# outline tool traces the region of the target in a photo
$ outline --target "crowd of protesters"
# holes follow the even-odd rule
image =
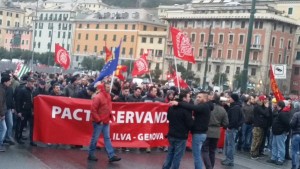
[[[292,160],[292,169],[300,169],[298,156],[300,141],[300,106],[298,101],[289,99],[277,101],[272,95],[256,95],[229,93],[221,93],[217,91],[205,91],[195,94],[188,90],[183,90],[179,93],[177,88],[158,84],[138,84],[127,81],[123,82],[116,79],[111,83],[112,85],[109,94],[112,102],[156,102],[169,103],[170,107],[168,111],[169,131],[167,135],[170,145],[165,150],[169,152],[163,166],[164,169],[171,168],[179,168],[181,159],[184,155],[188,134],[192,133],[192,145],[191,149],[193,154],[195,168],[200,169],[204,166],[208,169],[214,168],[215,164],[215,154],[218,148],[224,149],[224,159],[221,164],[227,166],[234,166],[234,155],[236,150],[249,153],[252,160],[256,160],[261,157],[266,155],[267,150],[271,151],[270,158],[267,162],[282,166],[286,160]],[[95,77],[84,75],[58,74],[28,73],[19,79],[10,72],[6,71],[1,73],[0,95],[0,152],[5,152],[5,148],[4,144],[13,145],[17,143],[22,145],[27,138],[31,146],[38,146],[32,140],[34,114],[33,113],[33,98],[39,95],[61,96],[74,98],[91,99],[97,100],[97,94],[108,90],[97,87],[94,82]],[[97,136],[92,138],[88,160],[97,161],[94,152],[98,134]],[[110,155],[113,161],[118,161],[122,158],[116,157],[112,149]],[[29,131],[29,136],[25,137],[25,129]],[[151,149],[147,147],[146,152],[150,153]],[[103,122],[97,123],[94,128]]]

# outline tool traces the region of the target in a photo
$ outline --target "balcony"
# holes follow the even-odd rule
[[[250,60],[249,63],[249,65],[258,66],[261,64],[261,61],[255,60]]]
[[[221,63],[222,61],[222,59],[220,58],[213,57],[215,58],[210,58],[211,62],[217,63]]]
[[[256,44],[252,44],[250,47],[250,49],[255,50],[262,50],[263,46],[263,45]]]
[[[208,48],[206,47],[213,48],[216,46],[216,43],[210,42],[211,43],[205,42],[204,45],[204,47]]]

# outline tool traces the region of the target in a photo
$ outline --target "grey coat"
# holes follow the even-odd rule
[[[210,119],[208,127],[207,136],[209,138],[219,138],[220,136],[220,127],[226,127],[228,124],[229,123],[227,113],[225,109],[221,106],[216,104],[214,104],[214,108],[212,112],[211,111]]]

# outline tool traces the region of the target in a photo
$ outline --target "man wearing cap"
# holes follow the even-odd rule
[[[264,95],[260,95],[262,96],[259,96],[257,101],[257,105],[255,105],[254,110],[253,128],[252,132],[253,136],[252,141],[250,154],[252,159],[258,159],[259,157],[259,153],[260,147],[262,144],[264,135],[265,127],[266,129],[269,125],[269,118],[271,114],[271,110],[269,107],[269,102],[266,96]]]
[[[45,88],[45,86],[46,84],[44,80],[39,80],[38,85],[38,86],[33,92],[33,97],[35,97],[39,95],[48,95],[48,93]]]
[[[230,95],[229,100],[230,105],[228,111],[227,111],[229,123],[226,131],[225,148],[225,153],[226,159],[221,162],[222,165],[229,166],[233,166],[234,164],[235,141],[235,138],[239,128],[242,126],[243,122],[242,106],[241,105],[239,101],[239,95],[234,93]]]
[[[0,93],[0,152],[5,152],[5,147],[4,149],[3,143],[7,129],[6,123],[5,120],[5,112],[7,111],[6,98],[6,90],[8,86],[10,86],[11,83],[10,78],[9,76],[3,76],[2,78],[1,76]]]
[[[78,85],[79,82],[79,78],[76,76],[75,76],[71,78],[70,82],[65,88],[63,92],[64,96],[69,97],[76,97],[77,93],[78,94],[80,89]]]
[[[24,88],[21,89],[17,94],[16,98],[17,98],[16,102],[17,114],[16,136],[16,141],[20,144],[24,144],[24,142],[22,142],[22,134],[23,130],[26,125],[27,121],[29,122],[29,126],[30,130],[29,129],[30,135],[30,145],[32,146],[36,146],[36,145],[33,141],[33,92],[35,80],[33,78],[29,77],[28,76],[27,82]]]

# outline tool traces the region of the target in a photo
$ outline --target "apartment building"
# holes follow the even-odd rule
[[[10,51],[11,50],[15,49],[30,50],[32,49],[31,44],[32,46],[32,31],[31,27],[21,27],[17,28],[6,28],[6,29],[4,37],[5,41],[4,44],[4,48]]]
[[[78,14],[75,20],[74,43],[73,53],[76,59],[78,65],[84,57],[105,57],[105,52],[104,47],[106,42],[108,47],[112,48],[118,46],[122,38],[121,56],[120,56],[121,60],[136,60],[144,52],[148,50],[150,51],[148,59],[151,60],[151,66],[152,68],[156,66],[162,68],[163,64],[162,65],[163,60],[162,57],[165,51],[165,45],[167,36],[166,25],[161,22],[151,14],[143,9],[106,9],[93,14],[85,13]]]
[[[208,60],[208,75],[206,83],[212,85],[214,75],[219,72],[226,73],[229,80],[228,85],[233,89],[236,85],[235,75],[240,74],[243,69],[249,23],[249,19],[251,7],[251,2],[247,1],[233,5],[217,0],[197,0],[181,9],[168,11],[164,8],[166,12],[162,18],[168,21],[169,25],[179,28],[189,36],[193,45],[193,49],[197,64],[191,64],[182,62],[187,68],[195,72],[197,80],[202,84],[202,80],[204,76],[205,60],[207,53],[207,47],[212,48],[212,55]],[[272,6],[276,6],[274,2],[265,3],[257,1],[255,19],[252,38],[248,74],[250,83],[255,85],[256,89],[262,92],[267,92],[269,88],[268,72],[270,64],[287,63],[289,70],[291,70],[294,53],[294,41],[298,23],[296,20],[285,16],[283,13]],[[171,58],[173,54],[171,39],[168,40],[167,57]],[[284,85],[285,93],[289,93],[290,84],[288,80]],[[291,79],[291,71],[288,71],[287,79]],[[208,44],[209,35],[211,37],[212,43]],[[208,34],[211,26],[211,35]]]

